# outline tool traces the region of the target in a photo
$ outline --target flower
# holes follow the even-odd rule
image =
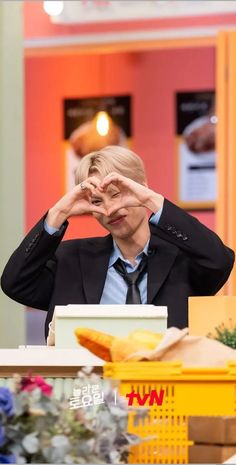
[[[8,388],[2,387],[0,387],[0,412],[2,412],[6,414],[4,415],[11,416],[14,412],[13,401],[13,397],[11,392]]]
[[[47,396],[51,396],[53,390],[52,386],[45,382],[45,380],[40,376],[38,376],[32,377],[29,376],[27,377],[22,378],[21,383],[21,390],[30,392],[37,388],[39,388],[43,394]]]
[[[0,464],[12,464],[16,463],[16,459],[15,455],[11,454],[12,455],[8,455],[0,454]]]
[[[54,396],[52,387],[40,376],[29,376],[22,378],[15,376],[14,403],[14,413],[9,415],[13,408],[12,396],[8,388],[1,389],[0,432],[0,463],[39,463],[52,464],[56,463],[79,464],[85,464],[94,463],[104,465],[104,463],[121,463],[127,462],[129,446],[140,441],[139,437],[127,433],[128,415],[127,402],[122,402],[117,391],[116,404],[114,406],[114,390],[110,382],[91,372],[81,369],[76,380],[74,380],[74,385],[85,398],[92,397],[92,403],[85,402],[82,407],[75,409],[70,408],[70,401],[64,393],[58,400],[58,392]]]
[[[0,426],[0,447],[2,447],[4,445],[5,441],[5,431],[3,426],[1,424]]]

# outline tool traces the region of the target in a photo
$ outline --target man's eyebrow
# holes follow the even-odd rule
[[[92,194],[91,197],[91,199],[96,200],[100,200],[103,198],[101,196],[94,194]]]

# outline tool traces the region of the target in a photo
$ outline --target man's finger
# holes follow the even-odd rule
[[[91,205],[90,211],[92,212],[90,213],[98,213],[102,214],[106,216],[108,216],[108,212],[103,208],[98,206],[97,208],[95,205]]]
[[[102,190],[103,189],[105,188],[109,185],[113,183],[118,183],[125,182],[118,176],[120,175],[116,175],[112,174],[112,175],[109,176],[109,175],[104,178],[100,186]]]
[[[101,183],[101,180],[95,176],[92,176],[86,179],[88,180],[85,180],[96,187],[99,187]]]

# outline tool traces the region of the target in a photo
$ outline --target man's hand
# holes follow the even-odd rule
[[[73,189],[61,198],[49,211],[46,220],[48,225],[56,228],[60,228],[64,221],[73,216],[78,216],[86,214],[90,214],[94,212],[101,213],[106,215],[107,213],[105,209],[101,206],[96,206],[91,203],[91,196],[99,186],[101,182],[96,176],[91,176],[81,183],[73,188]]]
[[[60,228],[64,221],[73,216],[80,216],[86,214],[98,213],[109,216],[115,213],[119,209],[128,207],[141,206],[145,207],[155,213],[163,206],[164,199],[162,195],[156,193],[147,187],[117,173],[113,172],[104,178],[102,182],[95,176],[91,176],[77,186],[59,200],[49,211],[46,220],[48,225],[56,228]],[[113,207],[108,211],[102,206],[93,204],[91,200],[92,195],[97,195],[98,193],[105,194],[107,189],[110,184],[117,186],[119,194]]]
[[[105,193],[109,185],[111,184],[116,186],[120,194],[114,206],[108,213],[109,216],[121,208],[140,206],[146,207],[154,213],[155,213],[163,207],[164,197],[150,189],[145,185],[136,182],[131,179],[121,175],[115,172],[112,172],[104,178],[99,187],[100,191]]]

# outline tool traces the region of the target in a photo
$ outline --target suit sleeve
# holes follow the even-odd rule
[[[64,223],[61,234],[57,234],[51,235],[45,230],[44,225],[45,215],[34,227],[27,235],[19,246],[12,255],[6,265],[1,278],[1,286],[4,293],[14,300],[24,305],[44,310],[48,310],[54,284],[54,279],[57,266],[57,259],[55,254],[67,228],[68,222]]]
[[[224,245],[220,238],[216,234],[201,223],[195,218],[166,199],[165,198],[162,214],[158,224],[155,228],[157,235],[163,239],[178,246],[184,252],[189,260],[190,266],[190,274],[189,278],[194,288],[199,295],[214,295],[224,285],[228,278],[233,267],[234,261],[234,251]]]

